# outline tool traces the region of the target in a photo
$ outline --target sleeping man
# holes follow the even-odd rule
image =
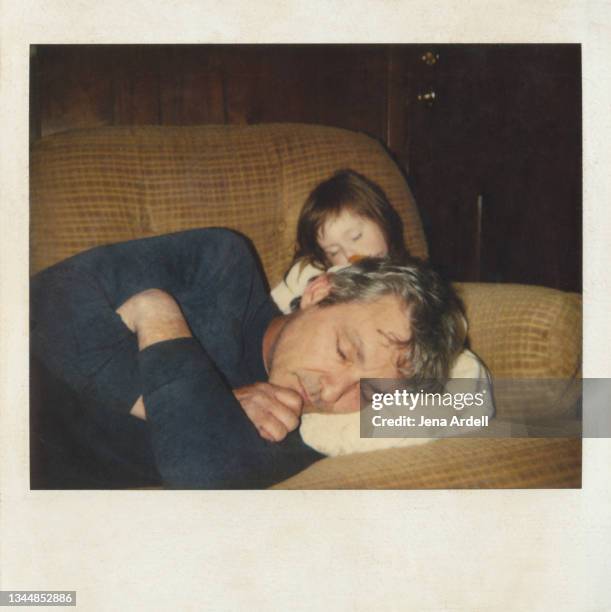
[[[456,294],[431,269],[416,260],[396,261],[369,259],[311,283],[303,297],[301,311],[283,317],[269,297],[248,241],[227,229],[200,229],[95,248],[48,268],[33,277],[31,289],[31,346],[32,360],[31,455],[33,488],[108,488],[162,485],[175,488],[263,488],[289,477],[323,456],[304,443],[298,429],[302,413],[347,413],[359,410],[359,379],[368,378],[445,379],[464,342],[464,320]]]

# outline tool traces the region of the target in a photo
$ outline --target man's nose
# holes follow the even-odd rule
[[[354,389],[359,384],[359,378],[352,374],[348,373],[335,373],[337,374],[324,376],[321,380],[321,387],[320,396],[322,401],[326,404],[334,404],[347,393]]]

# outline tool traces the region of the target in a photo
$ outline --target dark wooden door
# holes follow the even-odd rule
[[[404,75],[400,82],[405,94],[405,142],[396,144],[423,215],[433,261],[454,280],[518,282],[581,291],[581,86],[579,45],[411,45],[393,47],[391,73]]]

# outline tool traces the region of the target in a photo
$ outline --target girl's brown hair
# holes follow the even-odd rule
[[[298,221],[295,253],[291,266],[301,258],[324,270],[331,265],[318,243],[319,232],[326,221],[347,210],[373,221],[379,226],[385,237],[388,247],[390,257],[400,257],[407,253],[403,236],[403,225],[400,217],[388,200],[382,189],[375,183],[364,176],[350,169],[345,169],[337,172],[328,179],[322,182],[311,192],[303,206]]]

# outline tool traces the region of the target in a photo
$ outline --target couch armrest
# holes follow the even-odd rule
[[[581,389],[580,385],[582,346],[582,315],[580,295],[542,287],[511,284],[493,284],[466,283],[455,286],[465,305],[469,326],[470,347],[482,358],[495,378],[495,399],[498,418],[524,422],[553,417],[574,415]]]
[[[511,284],[458,283],[456,288],[465,305],[469,324],[469,339],[471,348],[482,358],[496,378],[554,378],[572,378],[580,374],[582,353],[582,301],[580,295],[543,287]]]

